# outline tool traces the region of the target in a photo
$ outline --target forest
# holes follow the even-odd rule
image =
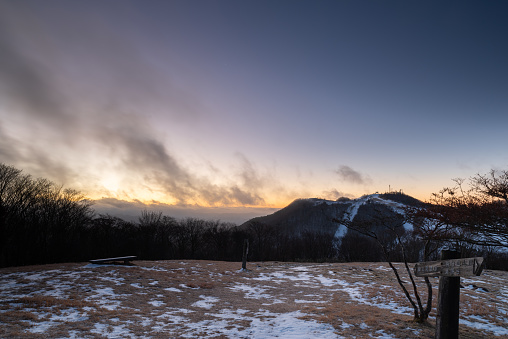
[[[35,178],[12,166],[0,164],[0,267],[66,262],[83,262],[91,259],[134,255],[143,260],[196,259],[231,261],[241,261],[244,241],[249,240],[249,261],[401,261],[405,259],[411,262],[436,258],[438,249],[449,244],[461,249],[464,255],[485,255],[489,267],[508,270],[508,257],[505,251],[499,251],[505,244],[508,215],[503,197],[495,202],[477,201],[475,206],[470,196],[461,198],[449,189],[436,195],[436,203],[407,213],[415,226],[414,232],[406,231],[402,225],[408,220],[389,220],[371,219],[370,225],[351,224],[346,235],[339,240],[332,234],[309,229],[302,232],[292,233],[272,225],[254,222],[241,226],[216,220],[205,220],[194,218],[177,219],[155,211],[142,211],[136,223],[110,215],[96,214],[93,208],[93,202],[77,191],[59,186],[47,179]],[[387,225],[382,237],[373,237],[365,228],[383,230],[380,226]],[[472,218],[463,219],[468,210],[475,215],[474,226],[471,222]],[[436,221],[430,225],[424,221],[431,217]],[[482,233],[481,238],[466,235]]]

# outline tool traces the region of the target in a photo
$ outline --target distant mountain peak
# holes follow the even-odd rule
[[[318,198],[297,199],[284,208],[270,215],[254,218],[245,223],[240,227],[247,227],[253,223],[260,223],[279,228],[290,233],[300,233],[306,231],[313,231],[336,234],[335,236],[340,238],[346,234],[348,230],[344,225],[336,222],[335,220],[342,220],[351,222],[357,217],[364,220],[374,213],[390,213],[394,215],[404,215],[404,211],[407,206],[415,206],[422,205],[422,202],[412,197],[402,193],[398,193],[368,194],[355,199],[344,198],[340,198],[336,200],[330,200]],[[413,226],[405,225],[406,230]]]

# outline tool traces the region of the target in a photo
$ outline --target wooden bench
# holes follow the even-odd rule
[[[95,264],[114,264],[120,261],[123,261],[124,264],[130,264],[131,261],[137,258],[136,256],[125,256],[123,257],[117,257],[111,258],[99,259],[89,260],[90,263]]]

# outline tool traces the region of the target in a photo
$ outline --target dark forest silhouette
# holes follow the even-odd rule
[[[179,220],[155,211],[142,211],[137,222],[132,222],[110,215],[96,214],[92,207],[94,203],[77,191],[63,188],[46,179],[34,178],[11,166],[0,164],[0,267],[63,262],[82,262],[90,259],[134,255],[143,260],[194,259],[241,261],[244,239],[250,240],[248,261],[385,261],[382,251],[372,239],[352,230],[340,239],[335,238],[333,233],[311,228],[297,232],[253,220],[241,226],[225,222],[188,218]],[[404,231],[401,227],[402,234],[396,234],[410,250],[405,254],[410,262],[419,261],[429,241],[442,244],[445,239],[427,239],[417,232]],[[488,257],[490,267],[508,269],[506,255],[492,250],[490,246],[474,246],[461,238],[463,249],[467,255],[480,254]],[[390,252],[390,261],[403,261],[403,253],[395,240],[386,238],[394,244]],[[393,221],[399,224],[403,222],[398,215]]]

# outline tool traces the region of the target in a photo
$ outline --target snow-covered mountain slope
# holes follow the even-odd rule
[[[277,227],[289,232],[300,233],[306,231],[313,231],[329,233],[334,233],[336,237],[341,238],[347,233],[348,229],[338,221],[351,222],[358,220],[366,221],[374,215],[381,213],[389,216],[404,215],[404,209],[408,206],[416,206],[422,203],[416,199],[406,195],[398,193],[392,193],[388,194],[378,194],[366,195],[356,199],[341,198],[336,201],[315,198],[307,199],[298,199],[286,207],[268,216],[255,218],[250,220],[242,225],[242,227],[247,227],[252,224],[259,223]],[[411,224],[405,224],[404,227],[409,230],[413,228]]]

